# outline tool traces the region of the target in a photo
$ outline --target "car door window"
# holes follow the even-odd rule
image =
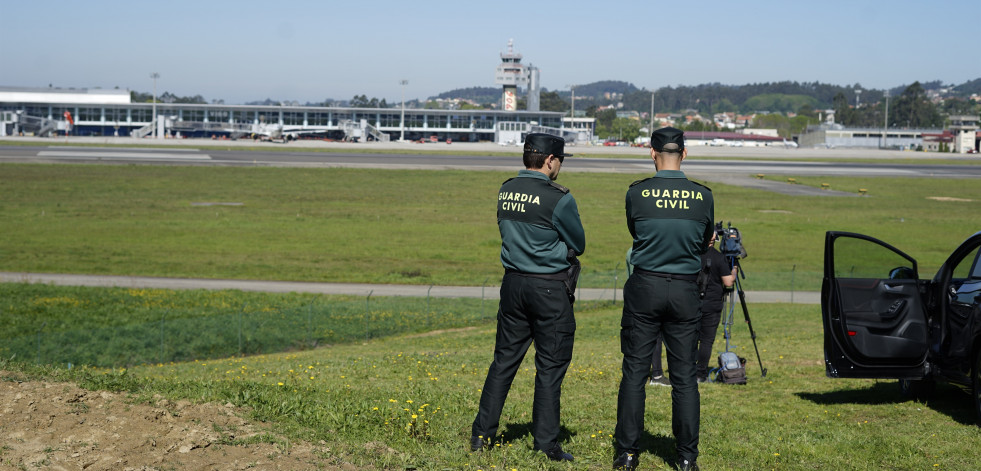
[[[865,239],[845,238],[840,238],[835,241],[835,261],[834,265],[836,278],[889,279],[916,279],[917,275],[912,263],[895,252],[883,246],[871,243]]]
[[[852,367],[895,366],[915,367],[925,358],[928,343],[926,318],[921,301],[916,261],[894,248],[871,237],[844,233],[829,233],[832,242],[831,267],[826,266],[826,276],[830,276],[827,303],[827,332],[845,362]]]
[[[952,296],[951,300],[952,308],[956,305],[969,306],[977,304],[977,299],[981,282],[981,264],[979,258],[981,255],[981,249],[969,253],[959,261],[956,264],[952,269],[949,292]],[[963,315],[968,315],[966,311]]]
[[[943,287],[944,317],[945,334],[941,341],[942,358],[948,371],[960,371],[965,377],[970,373],[972,349],[978,306],[981,301],[981,266],[979,266],[979,247],[962,247],[963,251],[955,252],[947,262],[951,270],[948,284]]]

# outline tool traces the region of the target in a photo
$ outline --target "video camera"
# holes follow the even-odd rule
[[[721,221],[715,224],[715,230],[720,243],[719,251],[726,257],[743,258],[747,258],[747,253],[741,242],[741,235],[738,229],[731,226],[731,221],[725,228]]]

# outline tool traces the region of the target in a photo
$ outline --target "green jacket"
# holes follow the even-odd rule
[[[520,170],[517,177],[504,181],[499,191],[497,216],[502,243],[501,248],[501,260],[504,267],[525,273],[551,274],[566,270],[571,265],[567,259],[569,250],[580,256],[585,251],[585,236],[575,200],[568,189],[550,180],[548,176],[536,171]]]
[[[634,182],[626,193],[626,210],[627,226],[633,238],[633,246],[629,262],[637,268],[648,271],[683,275],[696,274],[701,268],[701,254],[705,252],[714,230],[714,202],[711,190],[707,187],[688,180],[682,171],[672,170],[662,170],[652,177]]]

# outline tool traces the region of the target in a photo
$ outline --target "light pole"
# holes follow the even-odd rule
[[[570,125],[574,133],[578,132],[575,125],[575,91],[574,89],[575,85],[567,85],[571,91],[571,108]]]
[[[409,81],[404,79],[399,82],[402,87],[401,112],[401,119],[400,128],[401,126],[400,142],[404,142],[405,120],[404,118],[405,114],[405,108],[404,93],[405,87]]]
[[[655,93],[652,89],[651,96],[651,102],[650,123],[650,132],[652,133],[654,130],[654,93]]]
[[[150,76],[153,80],[153,99],[152,110],[151,129],[153,138],[157,138],[156,129],[156,82],[160,75],[159,73],[153,72]]]
[[[888,118],[889,89],[884,92],[885,100],[884,125],[883,134],[883,147],[884,149],[887,145],[888,119]]]

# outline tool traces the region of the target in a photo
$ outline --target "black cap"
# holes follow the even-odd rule
[[[671,127],[664,127],[654,131],[651,136],[651,145],[654,150],[660,152],[680,152],[685,148],[684,137],[684,132],[679,129]]]
[[[526,136],[524,144],[524,152],[530,152],[548,155],[562,156],[563,157],[572,156],[573,154],[564,153],[565,140],[559,137],[543,133],[531,133]]]

